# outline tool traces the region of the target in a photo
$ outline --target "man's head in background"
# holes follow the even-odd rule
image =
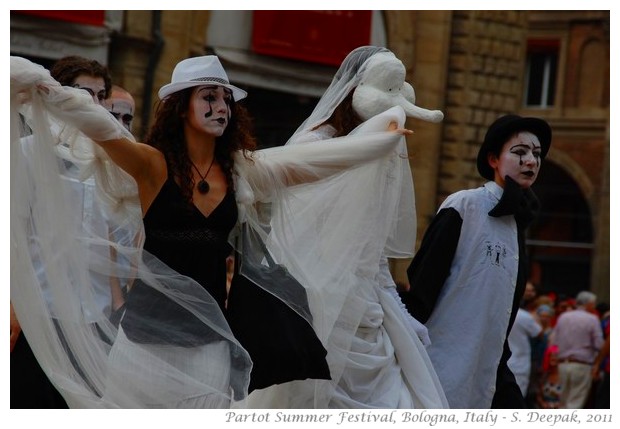
[[[130,93],[124,89],[116,85],[113,84],[110,97],[103,102],[103,106],[129,131],[131,132],[132,123],[135,113],[135,103],[134,99]]]

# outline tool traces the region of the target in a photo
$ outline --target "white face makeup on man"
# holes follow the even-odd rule
[[[220,137],[224,132],[229,122],[231,111],[230,107],[232,100],[231,92],[227,89],[220,86],[211,85],[198,87],[192,92],[189,106],[188,117],[189,126],[195,129],[206,133],[215,137]]]
[[[527,131],[523,131],[516,134],[502,146],[502,150],[497,158],[493,153],[488,153],[488,161],[490,165],[495,171],[495,180],[500,186],[504,187],[505,183],[505,177],[509,175],[522,188],[529,188],[535,181],[539,172],[541,164],[541,145],[537,136]]]
[[[128,101],[124,100],[110,100],[106,103],[109,105],[109,111],[127,130],[131,132],[131,127],[134,115],[133,114],[133,107]]]
[[[117,92],[113,90],[110,98],[104,101],[103,105],[127,130],[131,132],[132,123],[134,116],[135,104],[133,99],[129,94]]]
[[[101,77],[96,77],[85,75],[79,75],[75,80],[72,86],[75,88],[78,88],[87,91],[93,99],[96,104],[101,104],[105,98],[106,94],[105,87],[105,80]]]

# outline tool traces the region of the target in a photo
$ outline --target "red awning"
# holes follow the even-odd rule
[[[304,96],[320,97],[331,81],[340,63],[351,50],[362,45],[387,46],[386,34],[382,11],[259,11],[245,10],[229,11],[213,10],[210,15],[206,38],[208,50],[218,55],[224,64],[230,80],[242,84]]]
[[[253,14],[252,48],[254,52],[277,57],[308,61],[323,64],[338,66],[349,52],[357,47],[370,44],[372,11],[292,11],[273,10],[269,11],[255,10]]]

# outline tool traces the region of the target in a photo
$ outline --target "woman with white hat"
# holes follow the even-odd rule
[[[402,305],[388,267],[388,257],[405,258],[413,256],[416,227],[413,184],[405,140],[403,136],[394,151],[359,168],[345,171],[324,181],[297,187],[292,196],[281,199],[272,208],[271,234],[272,247],[281,249],[280,258],[292,267],[294,276],[308,279],[315,330],[326,347],[331,380],[316,379],[286,383],[251,393],[249,403],[252,408],[445,408],[447,402],[425,349],[428,338],[425,328],[408,314]],[[413,89],[405,80],[405,67],[386,47],[364,46],[352,51],[345,59],[315,109],[286,144],[286,148],[310,148],[340,140],[363,146],[389,127],[390,121],[395,120],[400,128],[404,127],[405,116],[436,122],[443,120],[443,113],[416,107]]]
[[[245,111],[237,102],[246,96],[246,92],[230,84],[217,56],[202,56],[181,61],[174,70],[171,83],[160,88],[162,102],[145,143],[139,143],[101,106],[96,105],[81,91],[59,86],[43,68],[18,57],[11,57],[12,171],[11,229],[12,283],[21,285],[12,292],[12,301],[33,307],[40,301],[41,288],[51,288],[58,314],[63,314],[59,339],[42,304],[37,306],[40,312],[20,312],[23,329],[33,340],[55,350],[40,363],[72,407],[119,407],[126,408],[163,407],[202,408],[227,407],[247,396],[251,359],[232,334],[223,314],[226,298],[226,258],[230,254],[229,235],[238,218],[265,237],[258,202],[283,200],[291,186],[316,181],[393,153],[404,131],[386,132],[389,122],[398,122],[399,115],[387,115],[371,138],[352,141],[336,139],[308,147],[282,147],[256,151]],[[70,159],[80,166],[82,177],[94,176],[100,198],[112,223],[119,226],[114,243],[84,227],[84,234],[63,220],[71,209],[58,178],[64,166],[54,162],[56,135],[71,144]],[[111,322],[97,327],[113,340],[112,348],[80,315],[95,308],[88,306],[88,280],[92,274],[135,280],[118,331]],[[19,125],[18,111],[32,131],[35,142],[28,169],[17,141],[28,129]],[[36,241],[47,270],[41,276],[33,271],[30,241]],[[114,247],[115,258],[106,258],[83,250],[96,246]],[[71,360],[77,360],[95,389],[90,389],[72,370]],[[280,296],[287,304],[296,297]],[[67,342],[72,355],[65,353]]]

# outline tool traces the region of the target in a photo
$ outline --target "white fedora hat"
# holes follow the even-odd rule
[[[247,92],[229,83],[228,77],[217,56],[211,55],[194,57],[183,60],[176,65],[172,75],[171,83],[165,85],[161,87],[158,94],[161,100],[173,93],[190,87],[208,85],[212,84],[225,87],[231,90],[234,101],[239,101],[247,96]]]

